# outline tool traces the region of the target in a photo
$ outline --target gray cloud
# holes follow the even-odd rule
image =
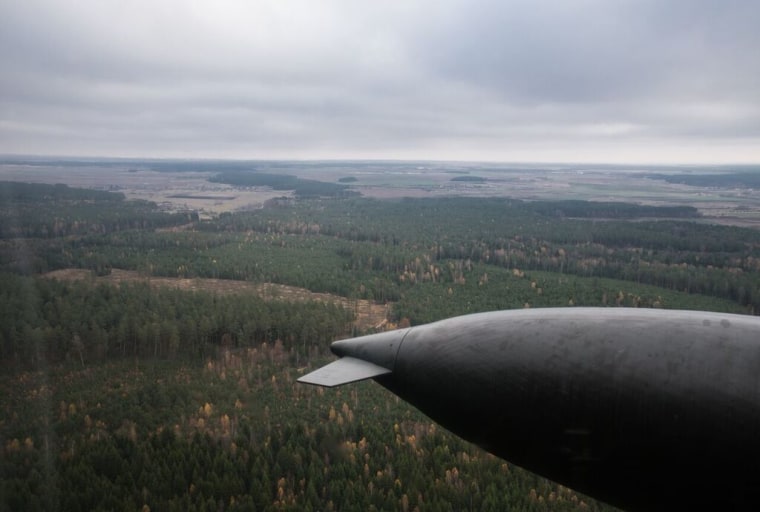
[[[259,158],[350,158],[355,157],[489,160],[760,161],[760,61],[755,55],[760,45],[760,3],[735,0],[582,0],[566,2],[544,0],[403,2],[301,1],[102,1],[0,1],[0,153]]]

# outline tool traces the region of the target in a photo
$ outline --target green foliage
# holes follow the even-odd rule
[[[648,176],[649,178],[662,180],[672,183],[683,184],[692,186],[703,187],[740,188],[756,188],[760,187],[760,173],[757,172],[757,168],[749,168],[743,172],[710,174],[653,174]]]
[[[661,206],[641,205],[617,202],[595,202],[576,200],[563,200],[561,201],[537,201],[529,203],[525,206],[533,211],[542,215],[562,217],[609,219],[665,218],[696,218],[700,216],[696,208],[689,206]]]
[[[373,254],[373,263],[390,257],[392,263],[382,268],[386,278],[403,264],[405,271],[395,275],[395,284],[403,290],[411,281],[401,279],[401,274],[415,274],[415,284],[431,278],[440,259],[494,265],[507,269],[550,271],[586,277],[618,279],[736,301],[747,312],[760,312],[760,233],[750,229],[671,220],[634,222],[580,220],[566,216],[647,217],[660,213],[667,218],[693,214],[692,209],[642,207],[617,203],[587,203],[574,201],[523,203],[519,201],[499,199],[443,198],[382,201],[360,199],[326,202],[306,202],[221,218],[200,228],[216,231],[298,235],[309,234],[333,240],[351,241],[353,253]],[[373,289],[372,276],[353,273],[353,280]],[[387,297],[388,285],[381,288]]]
[[[525,203],[501,199],[448,198],[432,200],[373,201],[365,199],[281,202],[261,211],[222,215],[219,219],[195,224],[194,231],[159,232],[143,229],[121,229],[79,237],[44,239],[14,239],[0,243],[0,270],[31,273],[70,267],[89,268],[100,276],[115,268],[135,270],[151,275],[177,277],[205,277],[281,283],[354,298],[395,301],[411,287],[428,279],[448,261],[488,264],[507,269],[548,271],[585,277],[617,279],[731,300],[751,312],[760,311],[760,234],[753,230],[673,220],[636,222],[581,220],[581,216],[631,217],[691,215],[690,211],[605,203],[596,204],[570,201]],[[93,225],[85,219],[79,226]]]
[[[152,510],[446,510],[610,510],[604,506],[489,455],[445,431],[374,383],[363,383],[344,390],[323,390],[295,383],[298,373],[269,345],[251,349],[229,351],[203,365],[154,361],[108,364],[82,370],[71,367],[0,377],[2,386],[15,392],[0,398],[0,407],[8,420],[0,424],[4,446],[0,447],[0,507],[15,510],[139,510],[146,505]]]
[[[485,311],[531,307],[582,306],[609,307],[637,307],[706,310],[740,313],[744,310],[736,303],[728,300],[676,291],[620,280],[536,271],[506,270],[497,266],[480,264],[461,265],[457,260],[439,262],[442,270],[436,280],[428,280],[404,291],[400,299],[392,308],[395,321],[408,320],[411,325],[423,324],[454,316]]]
[[[124,194],[89,189],[71,188],[64,184],[50,185],[46,184],[0,181],[0,198],[4,204],[20,201],[30,201],[38,204],[42,202],[66,200],[73,201],[120,201],[124,199]]]
[[[97,285],[88,281],[70,283],[11,275],[0,275],[0,361],[36,367],[68,360],[87,365],[113,358],[133,357],[172,358],[199,358],[215,353],[218,348],[240,348],[278,342],[294,356],[305,357],[313,351],[323,352],[332,339],[349,332],[353,313],[331,303],[266,301],[254,295],[218,296],[207,293],[152,288],[146,283],[123,283],[117,288],[108,284]]]
[[[444,431],[372,382],[330,392],[296,384],[297,375],[323,362],[329,341],[349,334],[354,313],[324,302],[265,301],[251,294],[226,295],[153,288],[145,284],[103,284],[94,278],[68,283],[26,275],[70,267],[90,269],[94,275],[106,275],[113,269],[137,270],[145,276],[230,279],[288,284],[319,291],[392,303],[393,321],[417,324],[455,315],[495,309],[575,305],[683,308],[756,313],[760,311],[760,232],[695,222],[693,209],[569,201],[532,203],[503,199],[444,198],[379,201],[359,198],[272,201],[264,210],[228,214],[203,222],[192,216],[164,214],[149,203],[126,201],[121,196],[57,187],[3,185],[0,254],[0,364],[0,510],[235,510],[601,510],[605,507],[488,455]],[[301,180],[251,173],[243,163],[227,168],[231,179],[269,180],[268,186],[305,186],[303,195],[343,193]],[[166,170],[185,163],[156,163]],[[182,231],[156,229],[187,224]],[[667,218],[672,220],[628,222],[644,218]]]
[[[21,238],[44,238],[67,237],[96,233],[106,234],[128,229],[149,229],[184,224],[198,218],[192,214],[170,214],[159,211],[155,204],[143,201],[125,201],[123,194],[70,188],[65,185],[50,185],[7,182],[0,182],[0,239]]]

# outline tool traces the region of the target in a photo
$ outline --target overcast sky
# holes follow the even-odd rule
[[[647,163],[760,163],[760,2],[753,0],[435,0],[429,1],[291,0],[0,0],[0,154],[208,158],[342,158]]]

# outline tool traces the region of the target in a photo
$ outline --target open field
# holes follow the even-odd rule
[[[320,301],[333,303],[355,312],[356,318],[354,323],[359,331],[371,329],[382,329],[386,324],[389,311],[388,306],[361,299],[351,300],[339,296],[323,293],[316,293],[302,288],[272,283],[256,283],[244,281],[200,278],[179,278],[146,276],[134,271],[113,269],[110,275],[93,278],[97,281],[115,284],[132,281],[144,281],[157,288],[165,287],[191,291],[202,291],[218,294],[254,294],[268,300],[278,300],[294,302],[307,301]],[[62,280],[74,280],[93,279],[91,271],[83,269],[61,269],[44,274],[48,278]]]
[[[746,187],[741,188],[697,187],[651,178],[652,174],[690,174],[730,172],[723,168],[645,168],[563,165],[495,165],[468,163],[373,162],[252,162],[249,168],[235,162],[235,169],[255,170],[267,173],[289,174],[300,178],[335,183],[342,179],[351,178],[350,187],[365,196],[379,198],[464,196],[469,197],[507,197],[526,200],[547,200],[570,199],[626,202],[651,205],[686,205],[696,207],[708,222],[760,228],[760,190]],[[0,163],[0,180],[46,183],[64,183],[71,186],[122,192],[127,198],[154,201],[168,211],[196,210],[203,217],[214,216],[220,213],[260,208],[273,197],[293,196],[291,191],[274,190],[269,187],[236,187],[226,184],[209,182],[208,178],[232,164],[201,162],[199,171],[191,162],[179,163],[168,169],[152,170],[150,162],[60,164],[41,161],[32,163]],[[463,177],[482,178],[483,182],[451,181]]]
[[[225,184],[206,181],[214,173],[204,172],[162,172],[134,169],[128,166],[118,167],[109,166],[105,167],[95,166],[76,167],[48,165],[0,165],[0,180],[53,184],[63,183],[72,187],[90,188],[122,193],[129,199],[153,201],[167,211],[198,211],[201,217],[206,217],[232,211],[261,208],[268,199],[292,195],[286,191],[275,191],[265,187],[242,189]]]

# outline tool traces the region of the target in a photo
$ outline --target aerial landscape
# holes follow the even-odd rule
[[[329,390],[296,381],[335,359],[330,343],[475,313],[561,308],[688,310],[760,316],[760,69],[755,58],[760,8],[739,2],[610,3],[594,0],[573,8],[554,2],[428,2],[359,6],[336,0],[317,8],[306,2],[221,2],[219,7],[183,2],[84,2],[68,10],[44,0],[0,7],[0,285],[0,510],[248,511],[277,510],[529,511],[618,510],[611,505],[524,469],[457,436],[427,415],[371,380]],[[718,476],[723,468],[706,465],[705,474]],[[684,503],[698,503],[699,488]]]
[[[756,314],[760,309],[760,231],[754,225],[760,191],[734,183],[738,171],[711,170],[704,174],[669,172],[582,171],[593,176],[572,195],[557,192],[569,171],[533,169],[514,199],[505,193],[526,171],[489,170],[458,164],[423,173],[418,163],[331,164],[304,162],[294,185],[229,185],[220,181],[273,179],[253,161],[249,170],[208,171],[209,163],[175,162],[163,162],[171,170],[153,170],[150,162],[6,162],[1,167],[12,178],[24,166],[26,181],[2,181],[2,328],[3,394],[4,495],[11,510],[33,502],[43,509],[57,502],[65,509],[193,509],[346,509],[459,509],[463,507],[544,509],[605,508],[588,498],[529,474],[458,440],[410,407],[366,383],[348,391],[305,388],[294,380],[329,359],[329,342],[342,337],[425,323],[460,314],[504,309],[561,306],[617,306],[690,309]],[[616,190],[615,173],[637,194],[666,177],[712,176],[719,184],[662,186],[647,202],[610,201],[605,189]],[[57,183],[61,164],[76,170],[71,186]],[[477,174],[483,182],[451,181]],[[365,183],[384,175],[387,185]]]

